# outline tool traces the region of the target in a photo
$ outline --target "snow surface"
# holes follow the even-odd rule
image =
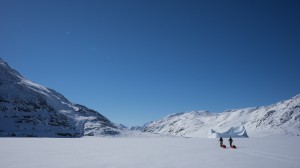
[[[154,137],[150,135],[146,137],[141,136],[127,137],[95,137],[73,138],[0,138],[0,167],[5,168],[77,168],[85,167],[90,168],[184,168],[200,168],[198,167],[213,168],[219,167],[226,168],[251,168],[255,167],[274,168],[295,168],[300,166],[300,137],[294,136],[276,136],[256,138],[235,138],[233,143],[239,148],[235,149],[224,149],[219,147],[217,139],[201,138],[161,137],[158,136]],[[225,144],[228,146],[228,140],[224,139]]]

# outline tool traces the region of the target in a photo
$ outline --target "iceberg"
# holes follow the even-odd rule
[[[247,132],[244,126],[241,126],[237,127],[232,127],[228,130],[222,133],[216,131],[212,129],[208,132],[208,138],[221,138],[219,137],[227,138],[231,137],[238,138],[248,138]]]

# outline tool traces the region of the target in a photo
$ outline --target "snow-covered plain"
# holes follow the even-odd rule
[[[79,168],[83,167],[92,168],[185,168],[213,167],[232,168],[251,168],[255,167],[274,168],[300,168],[300,137],[295,137],[276,136],[256,138],[235,138],[234,143],[239,148],[235,149],[223,149],[218,146],[218,139],[198,138],[166,137],[153,137],[95,137],[73,138],[0,138],[0,168]],[[228,146],[227,138],[224,143]]]

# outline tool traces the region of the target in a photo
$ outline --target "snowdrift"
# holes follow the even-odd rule
[[[208,132],[208,138],[221,138],[219,137],[227,138],[231,137],[240,138],[248,138],[247,132],[244,126],[241,126],[237,127],[231,127],[229,130],[222,133],[220,133],[212,129]]]

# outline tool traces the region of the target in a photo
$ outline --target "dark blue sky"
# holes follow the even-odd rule
[[[177,1],[172,0],[168,1],[125,1],[53,0],[49,1],[45,0],[34,1],[28,0],[0,0],[0,57],[32,81],[54,89],[60,92],[73,102],[83,104],[100,112],[115,122],[127,125],[140,125],[146,122],[157,119],[171,113],[194,110],[207,110],[215,112],[220,112],[228,109],[267,105],[300,94],[300,1],[240,1],[191,1],[187,0]]]

